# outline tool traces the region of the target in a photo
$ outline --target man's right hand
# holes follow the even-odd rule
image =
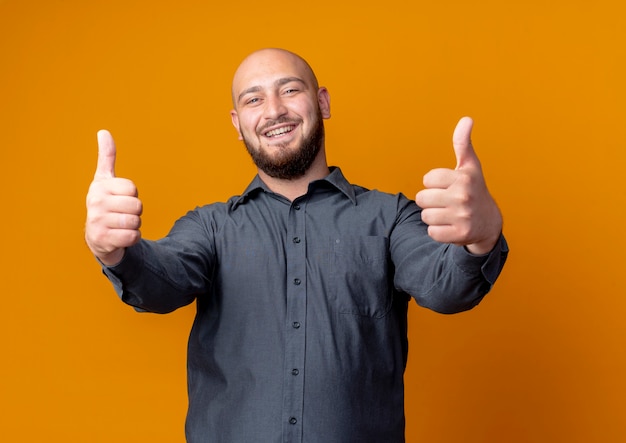
[[[95,174],[86,198],[87,214],[85,233],[85,238],[88,246],[94,255],[103,263],[110,266],[119,263],[124,255],[125,248],[136,244],[141,238],[140,228],[141,224],[142,204],[138,197],[137,189],[133,182],[127,179],[115,177],[116,146],[111,135],[107,130],[100,130],[98,134],[98,160]]]

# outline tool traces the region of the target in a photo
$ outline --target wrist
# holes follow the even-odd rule
[[[106,254],[95,254],[97,259],[104,265],[109,267],[114,266],[120,263],[124,256],[125,252],[125,248],[120,248]]]
[[[498,236],[494,238],[466,245],[465,247],[467,251],[474,255],[485,255],[491,252],[498,242],[500,237],[499,233]]]

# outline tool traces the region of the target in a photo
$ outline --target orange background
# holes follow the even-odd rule
[[[394,1],[376,5],[360,1],[277,2],[0,0],[0,146],[2,319],[0,323],[0,440],[8,442],[182,442],[186,400],[185,345],[194,313],[193,305],[166,316],[138,314],[120,302],[83,243],[84,199],[96,162],[96,130],[107,127],[118,142],[118,175],[134,179],[145,205],[143,236],[150,239],[164,235],[177,217],[199,204],[223,200],[243,190],[255,171],[230,122],[230,80],[237,63],[251,50],[268,46],[288,47],[307,58],[331,93],[333,117],[326,123],[330,163],[340,165],[349,179],[362,185],[413,196],[421,186],[421,176],[433,167],[455,166],[450,138],[458,117],[471,114],[476,123],[473,138],[492,191],[503,210],[511,254],[501,279],[482,305],[470,312],[448,317],[412,306],[410,314],[410,359],[407,374],[407,441],[432,443],[525,442],[626,442],[626,292],[624,288],[626,124],[626,12],[620,1]]]

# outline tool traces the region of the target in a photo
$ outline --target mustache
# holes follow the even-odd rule
[[[259,128],[257,132],[260,134],[267,132],[268,129],[274,126],[282,124],[291,124],[295,125],[299,124],[302,120],[296,120],[286,117],[281,117],[277,119],[269,121]]]

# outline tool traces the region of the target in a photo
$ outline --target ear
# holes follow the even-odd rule
[[[230,112],[231,118],[232,123],[235,128],[237,131],[239,137],[238,138],[239,140],[243,140],[243,136],[242,136],[240,128],[238,115],[236,111],[235,110],[231,110]]]
[[[321,113],[323,118],[326,119],[330,118],[331,114],[330,113],[330,96],[328,91],[326,87],[320,87],[318,91],[318,101]]]

